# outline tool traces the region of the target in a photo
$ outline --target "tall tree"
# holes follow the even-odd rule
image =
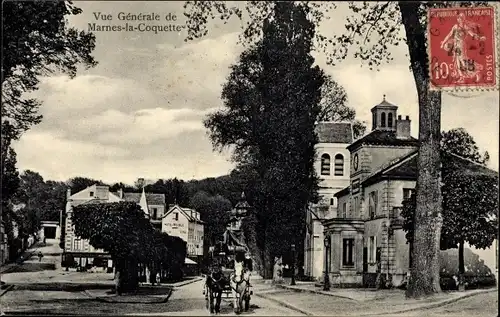
[[[19,139],[22,132],[26,131],[33,125],[41,122],[42,117],[38,112],[41,102],[33,98],[26,98],[26,93],[38,89],[39,77],[61,71],[73,78],[76,74],[78,65],[92,67],[97,64],[91,54],[95,47],[95,38],[93,34],[67,27],[67,17],[71,15],[77,15],[83,12],[69,1],[5,1],[2,6],[2,68],[1,73],[2,95],[1,109],[2,125],[2,145],[1,166],[5,166],[4,139],[4,122],[9,122],[9,130],[8,141]],[[0,210],[0,218],[2,218],[2,210]]]
[[[439,245],[442,222],[442,197],[439,184],[440,158],[439,154],[441,103],[441,92],[429,90],[429,63],[426,43],[427,9],[431,7],[445,7],[455,3],[460,6],[481,5],[485,2],[416,2],[407,1],[389,2],[350,2],[349,7],[353,13],[345,22],[346,32],[340,36],[328,37],[316,32],[316,48],[325,51],[329,63],[334,64],[346,58],[354,47],[354,56],[367,62],[370,68],[378,69],[380,65],[393,59],[389,47],[407,43],[410,60],[410,69],[414,76],[419,106],[419,137],[420,143],[418,165],[416,225],[414,254],[409,285],[406,296],[415,298],[440,292],[439,279]],[[243,44],[253,43],[261,37],[263,21],[274,15],[273,8],[280,3],[276,1],[268,2],[247,1],[243,10],[237,6],[231,7],[222,1],[199,2],[195,1],[187,1],[185,5],[188,31],[187,41],[204,36],[208,33],[207,27],[209,19],[219,18],[225,21],[234,16],[244,20],[248,17],[242,12],[247,11],[249,18],[242,26],[243,31],[240,38]],[[327,9],[337,6],[333,3],[323,3],[305,1],[295,2],[304,9],[312,23],[317,27],[327,17],[326,13],[336,11]],[[405,33],[400,32],[403,26]]]
[[[262,238],[258,247],[262,252],[266,278],[272,278],[273,257],[289,251],[289,245],[284,246],[280,241],[289,241],[301,246],[302,240],[296,233],[302,229],[304,222],[303,216],[306,204],[314,199],[317,182],[313,167],[314,157],[314,146],[318,141],[313,127],[320,111],[321,87],[324,80],[324,73],[317,67],[313,67],[314,60],[310,53],[315,28],[307,19],[307,13],[292,3],[280,2],[275,7],[274,19],[265,22],[262,40],[241,55],[239,63],[234,66],[222,93],[226,109],[211,115],[205,124],[210,131],[213,143],[216,147],[235,146],[234,158],[239,164],[250,166],[258,173],[260,185],[259,197],[255,199],[258,222],[258,236]]]

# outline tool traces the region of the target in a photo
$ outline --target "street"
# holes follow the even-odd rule
[[[33,255],[31,259],[26,260],[23,264],[10,273],[3,274],[2,279],[8,284],[15,284],[16,286],[1,297],[2,313],[30,313],[40,314],[44,313],[61,314],[79,314],[86,315],[90,313],[95,314],[144,315],[209,315],[202,292],[203,288],[203,282],[199,281],[174,289],[173,293],[166,303],[158,304],[151,304],[107,303],[88,296],[88,292],[77,290],[65,290],[67,284],[85,285],[90,283],[109,284],[111,289],[113,274],[104,273],[66,272],[59,267],[60,251],[57,240],[47,240],[47,245],[39,248]],[[267,315],[302,315],[298,312],[287,308],[275,302],[257,296],[253,296],[248,314]],[[227,300],[221,302],[221,315],[233,315],[231,303]],[[257,292],[262,292],[271,286],[260,284],[255,286]],[[40,263],[36,256],[39,249],[44,255]],[[56,264],[56,269],[43,269],[51,266]]]
[[[92,290],[96,285],[102,288],[113,288],[113,274],[66,271],[59,268],[60,252],[57,241],[48,241],[46,246],[38,247],[33,256],[11,272],[2,275],[2,280],[11,285],[16,285],[0,297],[2,313],[8,314],[70,314],[85,315],[89,314],[110,315],[173,315],[178,316],[209,315],[203,293],[203,282],[199,280],[195,282],[174,288],[172,294],[165,303],[146,304],[142,303],[110,303],[91,296]],[[477,316],[492,317],[498,314],[498,300],[496,291],[480,294],[435,308],[399,313],[393,312],[406,309],[405,300],[390,309],[391,301],[386,297],[394,297],[396,293],[377,292],[375,298],[364,300],[356,300],[307,292],[299,292],[277,288],[256,278],[254,282],[254,291],[249,312],[242,314],[291,316],[304,315],[306,311],[309,315],[348,316],[370,315],[375,316],[424,316],[428,317]],[[221,304],[221,315],[234,315],[230,300],[223,300]],[[38,249],[45,255],[40,262],[37,257]]]

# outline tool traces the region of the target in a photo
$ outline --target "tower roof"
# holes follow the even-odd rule
[[[397,110],[398,107],[395,105],[387,101],[386,100],[386,95],[383,95],[383,99],[381,103],[375,106],[371,109],[372,112],[376,110],[377,108],[388,109]]]

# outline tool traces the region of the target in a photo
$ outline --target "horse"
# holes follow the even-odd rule
[[[230,285],[232,290],[233,300],[233,308],[235,313],[238,314],[242,311],[243,301],[245,298],[245,305],[244,310],[248,312],[249,306],[249,300],[247,292],[250,285],[249,281],[250,279],[250,272],[244,268],[244,262],[240,262],[234,261],[234,268],[233,272],[230,276]]]
[[[222,295],[224,289],[227,282],[225,277],[223,273],[220,269],[212,270],[207,274],[205,284],[206,288],[208,291],[209,301],[209,305],[210,313],[214,313],[219,314],[220,312],[220,307]],[[215,299],[215,304],[213,303]]]

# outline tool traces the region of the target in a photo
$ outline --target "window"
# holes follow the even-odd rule
[[[369,217],[370,219],[374,219],[377,213],[378,202],[378,198],[377,191],[373,191],[369,193]]]
[[[354,197],[353,202],[352,210],[351,213],[350,218],[354,218],[358,215],[358,211],[359,197]]]
[[[347,218],[347,203],[343,203],[342,210],[342,216],[343,218]]]
[[[376,244],[376,236],[372,236],[369,238],[368,253],[368,261],[371,265],[372,264],[376,262],[376,249],[377,251]]]
[[[179,213],[177,212],[175,213],[174,214],[174,220],[178,221],[179,219]]]
[[[386,115],[383,111],[381,114],[381,127],[385,127],[386,125]]]
[[[342,260],[343,266],[354,266],[354,260],[353,255],[354,257],[354,238],[344,238],[343,241],[343,258]]]
[[[334,206],[334,198],[331,198],[330,201],[330,205],[333,206]]]
[[[388,115],[388,127],[391,128],[393,127],[393,115],[394,114],[390,113]]]
[[[90,191],[89,194],[90,197],[93,197],[94,196],[94,192],[92,191]]]
[[[321,157],[321,175],[330,175],[330,156],[327,154],[323,154]]]
[[[158,218],[157,209],[158,208],[152,208],[152,217],[153,219],[157,219]]]
[[[339,154],[338,153],[335,157],[335,168],[334,175],[337,176],[343,176],[344,172],[344,160],[343,155]]]
[[[80,250],[81,246],[81,239],[77,238],[76,237],[73,241],[73,249],[76,250]]]
[[[411,196],[411,195],[415,194],[415,189],[413,188],[403,188],[403,200],[409,199]]]

